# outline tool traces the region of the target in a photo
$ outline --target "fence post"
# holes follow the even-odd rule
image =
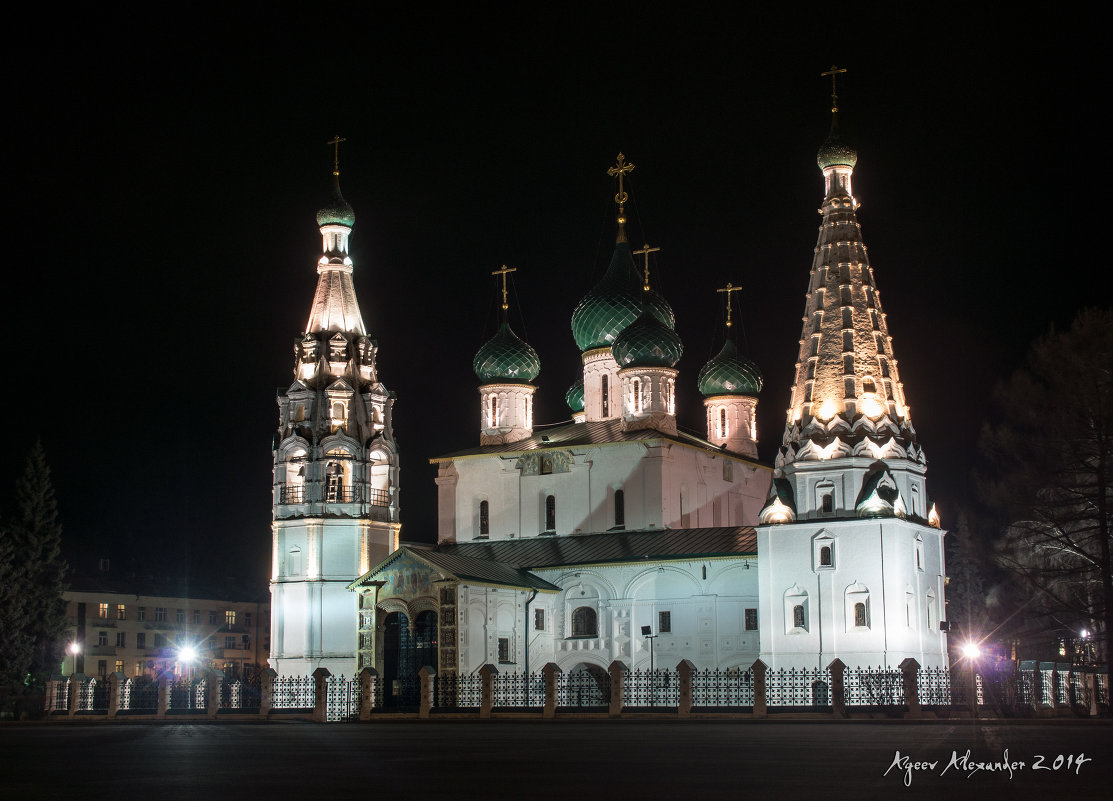
[[[480,718],[490,718],[494,700],[494,677],[499,671],[495,665],[488,663],[482,666],[480,670],[481,682],[481,697]]]
[[[767,710],[766,697],[767,693],[766,686],[766,675],[768,668],[759,658],[752,664],[751,669],[753,673],[754,685],[753,714],[755,718],[765,718],[767,715]]]
[[[58,693],[59,685],[65,681],[65,677],[59,674],[56,674],[51,676],[47,683],[44,701],[44,711],[49,715],[54,712],[58,711],[55,705]]]
[[[157,716],[160,718],[165,718],[170,708],[171,690],[171,685],[173,680],[173,676],[169,671],[165,671],[158,676],[158,699]]]
[[[261,671],[260,700],[260,717],[266,719],[273,708],[274,702],[274,696],[275,682],[277,675],[276,671],[270,667],[266,667]]]
[[[976,666],[972,662],[968,664],[967,675],[967,691],[972,718],[977,718],[979,713],[978,694],[977,690],[978,686]]]
[[[68,697],[68,713],[71,718],[75,715],[81,698],[82,690],[87,681],[86,675],[81,673],[76,673],[71,676]]]
[[[608,668],[611,688],[609,712],[610,717],[620,717],[624,704],[624,676],[627,669],[626,665],[619,660],[614,660]]]
[[[434,701],[433,680],[436,673],[436,669],[430,666],[424,666],[418,671],[420,696],[419,704],[419,718],[429,718]]]
[[[328,680],[332,673],[326,668],[320,667],[313,672],[312,676],[314,680],[314,700],[313,721],[319,723],[327,722]]]
[[[677,665],[677,670],[679,683],[678,692],[678,717],[686,718],[690,716],[693,703],[693,675],[696,669],[694,663],[684,658]]]
[[[543,718],[554,718],[557,704],[557,675],[563,671],[554,663],[549,662],[542,669],[542,673],[544,681],[544,701]]]
[[[360,710],[360,721],[371,721],[371,714],[373,707],[375,694],[374,690],[378,675],[374,668],[370,667],[364,667],[359,675],[361,699]]]
[[[845,677],[846,665],[837,657],[827,666],[831,676],[831,703],[833,716],[844,718],[849,717],[846,710]]]
[[[921,718],[921,706],[918,693],[918,672],[920,665],[914,658],[908,657],[898,665],[903,675],[903,687],[905,702],[908,708],[907,717],[912,718]]]
[[[107,713],[108,719],[115,719],[120,709],[121,688],[121,684],[127,680],[123,673],[118,672],[114,672],[108,676],[108,706]]]
[[[211,668],[204,671],[203,675],[205,683],[205,689],[206,713],[209,718],[216,719],[220,706],[222,685],[224,678],[224,672]]]
[[[1092,668],[1083,675],[1083,680],[1088,690],[1089,703],[1088,712],[1089,716],[1096,717],[1101,713],[1098,704],[1098,681],[1096,671]]]

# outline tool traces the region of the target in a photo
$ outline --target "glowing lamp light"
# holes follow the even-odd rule
[[[835,401],[827,399],[820,407],[815,416],[822,422],[826,422],[832,419],[838,412],[838,407]]]
[[[928,516],[928,525],[935,528],[941,528],[941,523],[939,513],[938,513],[936,504],[933,504]]]
[[[885,413],[885,407],[873,394],[866,394],[861,403],[862,412],[869,418],[876,421]]]
[[[67,651],[76,657],[81,651],[81,645],[75,641],[70,643],[67,647]]]
[[[190,663],[196,661],[199,656],[195,647],[187,645],[180,648],[178,654],[179,660],[186,663]]]
[[[965,657],[972,660],[977,659],[981,654],[981,650],[979,646],[976,642],[971,641],[964,644],[961,649]]]

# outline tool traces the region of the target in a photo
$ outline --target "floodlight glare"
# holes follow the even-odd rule
[[[183,662],[192,662],[196,660],[198,655],[196,649],[192,646],[183,646],[179,651],[179,659]]]
[[[981,653],[979,645],[974,642],[968,642],[962,646],[963,655],[970,659],[975,659],[979,657]]]

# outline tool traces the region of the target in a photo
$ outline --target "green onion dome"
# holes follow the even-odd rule
[[[537,353],[531,346],[514,333],[508,322],[503,322],[495,336],[480,348],[473,361],[473,368],[479,380],[485,384],[506,382],[519,383],[528,383],[536,378],[540,371],[540,361]]]
[[[719,353],[705,364],[698,374],[698,389],[704,397],[718,395],[758,395],[763,387],[763,378],[760,370],[755,363],[741,356],[732,340],[728,337]]]
[[[833,128],[825,143],[820,148],[817,155],[818,166],[822,169],[835,166],[846,166],[851,168],[855,167],[857,160],[857,154],[855,149],[840,138],[837,129]]]
[[[682,342],[673,329],[662,322],[647,308],[636,320],[619,333],[611,348],[612,355],[620,367],[674,367],[679,360],[683,352]]]
[[[584,385],[582,377],[574,383],[566,392],[565,399],[567,405],[573,413],[578,413],[583,412],[585,407],[584,396]]]
[[[342,225],[353,228],[355,218],[354,211],[341,194],[338,176],[334,175],[333,186],[326,204],[317,213],[316,219],[318,226],[333,225]]]
[[[628,242],[618,242],[610,264],[601,281],[580,301],[572,317],[572,331],[577,345],[582,351],[611,346],[622,330],[636,320],[644,307],[662,324],[671,329],[675,324],[674,313],[662,296],[652,291],[646,292],[642,289],[641,278],[634,264]]]

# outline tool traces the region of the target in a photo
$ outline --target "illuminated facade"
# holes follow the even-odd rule
[[[670,308],[636,266],[627,239],[620,182],[616,246],[607,270],[574,311],[572,325],[584,375],[567,393],[572,422],[535,427],[531,405],[541,364],[532,348],[504,325],[474,360],[480,387],[480,445],[436,458],[439,497],[438,546],[404,546],[350,585],[360,596],[360,665],[374,666],[393,689],[425,664],[445,675],[474,673],[489,663],[514,672],[552,662],[565,671],[600,672],[616,659],[637,670],[691,660],[698,668],[747,668],[759,657],[772,668],[825,668],[837,657],[849,666],[897,666],[910,657],[925,667],[946,667],[943,532],[926,496],[926,461],[916,438],[881,304],[860,231],[851,181],[856,155],[834,129],[818,155],[825,186],[820,230],[806,300],[806,314],[785,432],[773,469],[756,461],[756,406],[763,379],[757,367],[738,352],[728,323],[722,349],[700,371],[698,383],[706,411],[706,439],[676,428],[675,390],[682,347]],[[631,167],[621,157],[611,172],[620,179]]]
[[[304,675],[324,666],[335,675],[355,675],[357,643],[357,599],[345,587],[396,548],[399,529],[398,457],[391,421],[394,397],[379,380],[376,365],[378,342],[368,337],[355,295],[348,244],[355,213],[340,193],[338,169],[334,169],[332,197],[317,215],[324,251],[317,264],[318,281],[306,329],[294,342],[294,382],[277,396],[279,419],[274,448],[271,594],[273,610],[271,664],[282,675]]]
[[[444,675],[475,672],[487,662],[518,670],[552,661],[565,670],[603,671],[614,659],[641,669],[689,658],[701,667],[748,668],[759,655],[757,553],[753,528],[770,486],[772,469],[757,461],[753,424],[761,373],[730,345],[700,373],[700,389],[724,407],[745,407],[745,423],[717,442],[719,417],[706,439],[678,430],[676,420],[677,363],[683,351],[671,308],[639,269],[627,239],[620,186],[616,243],[609,267],[572,314],[572,333],[581,353],[584,377],[566,393],[572,421],[535,428],[532,419],[533,383],[542,368],[534,350],[511,330],[505,318],[497,334],[479,350],[473,365],[480,384],[479,446],[438,458],[439,546],[405,546],[351,585],[361,596],[360,665],[374,666],[391,688],[427,663]],[[622,178],[632,167],[621,158],[612,173]]]
[[[818,667],[838,656],[847,664],[896,665],[909,656],[924,666],[946,666],[948,649],[939,625],[944,616],[943,537],[935,510],[928,505],[925,456],[917,441],[874,276],[861,235],[851,181],[858,154],[839,137],[836,109],[831,134],[817,155],[825,185],[821,224],[806,298],[803,328],[783,443],[777,455],[774,488],[757,530],[759,554],[766,554],[760,573],[764,661],[776,667]]]

